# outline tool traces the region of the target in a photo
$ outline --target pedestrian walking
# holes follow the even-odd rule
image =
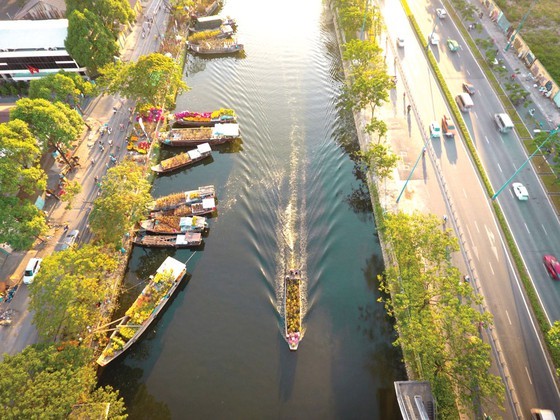
[[[109,127],[107,129],[108,134],[110,135],[112,133],[112,129],[113,128]]]
[[[99,177],[97,175],[94,177],[94,181],[96,185],[98,182]]]
[[[95,159],[92,158],[91,161],[91,165],[94,166],[95,164]]]
[[[511,79],[514,80],[516,76],[514,72],[512,75],[511,73]]]
[[[111,147],[113,146],[113,141],[114,140],[110,139],[108,141],[108,146]]]
[[[447,215],[444,214],[443,217],[443,223],[446,224],[448,219]]]
[[[122,123],[121,122],[119,126],[120,130],[120,131],[124,131],[124,124]]]
[[[410,114],[411,108],[411,107],[410,103],[407,107],[407,113]]]

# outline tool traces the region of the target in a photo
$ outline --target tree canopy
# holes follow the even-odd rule
[[[128,0],[66,0],[67,16],[71,15],[72,12],[76,10],[83,13],[87,10],[93,12],[100,19],[104,26],[109,29],[115,38],[118,36],[121,26],[134,21],[135,15]]]
[[[38,79],[31,80],[29,90],[29,99],[43,99],[54,102],[58,101],[74,105],[80,104],[80,96],[88,96],[94,92],[94,85],[90,82],[82,78],[79,74],[66,72],[62,70],[57,73],[52,73]]]
[[[174,59],[158,53],[155,53],[139,57],[137,62],[110,64],[99,70],[102,76],[97,80],[100,85],[107,88],[107,92],[111,94],[119,94],[124,97],[138,101],[138,107],[144,105],[161,106],[172,88],[179,92],[189,89],[181,76],[181,69]]]
[[[0,200],[0,213],[2,216],[0,219],[0,243],[8,243],[13,248],[18,250],[29,249],[40,235],[47,231],[48,228],[45,219],[45,215],[32,202],[15,197],[2,197]]]
[[[11,356],[6,354],[0,366],[3,373],[0,377],[0,407],[3,419],[67,418],[80,409],[87,414],[100,413],[99,406],[103,406],[102,414],[108,410],[108,419],[126,419],[124,401],[109,387],[95,389],[96,377],[94,369],[86,364],[92,357],[90,348],[67,345],[56,347],[52,345],[34,345],[26,347],[22,352]],[[79,418],[101,418],[101,416],[83,416]]]
[[[134,162],[126,160],[108,171],[101,184],[101,195],[95,200],[90,217],[90,227],[97,239],[104,243],[117,244],[128,230],[144,216],[148,205],[152,200],[149,192],[151,186],[143,175],[143,169]]]
[[[91,75],[96,75],[99,68],[114,61],[114,58],[119,56],[119,49],[115,36],[110,29],[104,23],[99,15],[86,9],[82,12],[76,9],[69,14],[67,14],[69,23],[67,37],[65,41],[65,46],[67,50],[76,61],[81,65],[87,67],[88,71]]]
[[[70,248],[63,251],[57,252],[43,259],[42,268],[39,272],[30,286],[30,309],[35,313],[33,321],[37,328],[39,335],[44,339],[53,341],[60,336],[67,338],[75,339],[86,334],[87,327],[95,325],[99,320],[101,315],[99,311],[98,304],[106,299],[111,285],[111,274],[117,267],[117,258],[102,248],[88,245],[78,249]]]

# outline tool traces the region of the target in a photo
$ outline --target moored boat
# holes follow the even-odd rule
[[[208,39],[195,42],[188,41],[186,45],[188,50],[195,53],[203,55],[232,54],[244,51],[244,45],[231,38],[221,39],[223,38],[217,38],[215,39]]]
[[[177,216],[163,216],[153,219],[144,220],[140,222],[140,227],[148,233],[168,235],[166,234],[178,234],[190,232],[198,232],[202,233],[208,229],[208,223],[205,217],[197,216],[189,216],[185,217]]]
[[[284,306],[285,328],[285,336],[288,342],[289,347],[291,351],[297,350],[301,338],[302,322],[301,280],[301,271],[297,269],[290,269],[288,275],[285,276],[284,287]]]
[[[133,344],[137,341],[166,305],[177,288],[187,273],[186,264],[168,256],[156,272],[154,276],[150,276],[150,281],[136,300],[128,310],[111,335],[108,344],[97,359],[97,363],[101,366],[105,366],[122,354]]]
[[[235,112],[231,109],[222,108],[211,112],[203,112],[201,113],[197,112],[185,111],[169,115],[169,124],[183,127],[212,127],[218,124],[236,123],[236,117]]]
[[[236,21],[230,17],[226,17],[214,15],[209,16],[198,17],[194,20],[194,24],[188,28],[191,33],[215,29],[219,28],[223,25],[228,25],[234,28],[236,27]]]
[[[148,208],[153,211],[166,210],[170,210],[178,207],[182,205],[190,205],[201,202],[207,198],[215,198],[215,189],[213,185],[206,186],[202,186],[195,190],[186,191],[167,195],[156,199]]]
[[[150,168],[157,173],[165,173],[187,166],[211,156],[211,146],[207,143],[197,145],[197,149],[191,150],[185,153],[182,153],[162,161],[157,165]]]
[[[146,235],[141,233],[137,233],[133,240],[134,244],[144,247],[167,248],[187,248],[200,246],[202,243],[202,238],[201,233],[187,232],[183,234],[167,235]]]
[[[171,130],[160,134],[160,142],[164,145],[182,147],[199,145],[205,143],[212,145],[222,144],[229,141],[239,138],[239,125],[235,123],[227,124],[216,124],[212,127],[183,128]]]
[[[152,211],[150,214],[150,218],[156,218],[164,216],[186,216],[199,215],[197,216],[207,215],[211,214],[217,210],[216,201],[214,197],[204,198],[201,203],[194,203],[189,205],[183,204],[175,208],[167,210]]]

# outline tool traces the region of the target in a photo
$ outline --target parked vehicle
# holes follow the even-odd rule
[[[42,260],[41,258],[31,258],[26,267],[23,278],[23,283],[26,284],[31,284],[40,268]]]
[[[56,250],[59,251],[65,250],[69,248],[75,244],[79,238],[79,231],[80,230],[76,229],[68,233],[66,236],[57,248]]]
[[[445,136],[449,138],[454,138],[457,132],[454,124],[452,119],[448,116],[447,115],[443,115],[441,123],[442,123],[442,130]]]
[[[435,122],[435,121],[431,123],[429,127],[430,131],[430,136],[433,138],[440,138],[441,136],[441,129],[437,122]]]
[[[397,46],[400,48],[404,48],[405,44],[405,40],[404,37],[400,36],[397,39]]]
[[[460,93],[462,94],[457,95],[455,99],[458,106],[462,112],[468,112],[474,105],[474,103],[471,98],[469,94],[465,93]]]
[[[430,34],[429,39],[430,43],[433,45],[438,45],[439,43],[440,38],[438,34],[434,32]]]
[[[463,90],[465,92],[472,96],[473,95],[474,95],[476,91],[474,87],[471,83],[467,82],[466,82],[462,84]]]

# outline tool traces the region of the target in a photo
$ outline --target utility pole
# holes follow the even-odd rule
[[[516,36],[519,32],[524,24],[530,12],[536,4],[537,0],[533,0],[528,10],[522,18],[517,28],[512,35],[506,46],[504,50],[506,52],[508,51]]]

